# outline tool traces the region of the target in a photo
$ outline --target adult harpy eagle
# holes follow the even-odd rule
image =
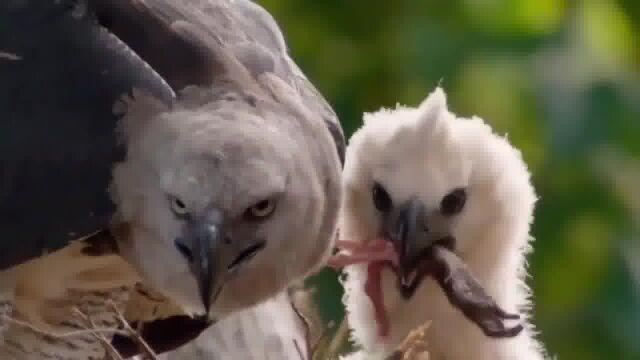
[[[318,267],[330,249],[340,197],[339,176],[344,140],[335,114],[287,54],[282,34],[269,14],[251,1],[140,0],[136,1],[71,1],[5,0],[0,5],[0,147],[0,208],[3,237],[0,243],[0,287],[22,316],[48,326],[52,317],[41,315],[50,303],[80,289],[106,298],[140,280],[114,252],[117,248],[142,276],[144,283],[170,297],[175,308],[191,314],[208,312],[213,318],[256,303]],[[154,343],[161,351],[176,344],[166,340],[167,332],[154,331],[154,324],[174,330],[164,319],[144,328],[143,334],[160,334]],[[207,318],[195,322],[195,332],[179,331],[182,342],[207,325]],[[119,348],[131,348],[130,343],[116,338]],[[192,324],[183,317],[174,317],[178,324]],[[117,244],[105,230],[116,230]],[[141,91],[120,101],[135,88]]]

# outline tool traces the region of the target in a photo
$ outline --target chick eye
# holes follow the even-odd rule
[[[171,204],[171,208],[172,212],[178,216],[183,216],[187,214],[188,210],[185,203],[183,201],[176,197],[172,197],[170,200]]]
[[[372,190],[372,195],[374,204],[377,209],[382,212],[386,212],[391,210],[393,204],[391,199],[387,191],[379,184],[375,183]]]
[[[250,220],[260,220],[265,218],[269,216],[274,212],[275,208],[275,200],[266,199],[259,202],[250,207],[246,210],[245,217]]]
[[[463,188],[457,188],[452,191],[443,198],[441,202],[440,209],[441,213],[446,216],[451,216],[457,214],[462,211],[466,202],[466,190]]]

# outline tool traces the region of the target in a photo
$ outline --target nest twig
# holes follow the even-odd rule
[[[394,353],[389,356],[386,360],[429,360],[429,356],[426,339],[426,332],[430,325],[430,323],[426,323],[410,332],[404,340],[398,347]]]
[[[107,353],[108,359],[113,360],[124,360],[123,357],[119,353],[113,346],[109,340],[104,336],[104,333],[94,331],[97,327],[93,320],[89,316],[85,314],[77,308],[73,309],[74,314],[83,320],[88,331],[100,342],[105,349]]]
[[[116,350],[107,337],[107,335],[111,336],[116,334],[124,336],[130,337],[139,345],[141,358],[145,360],[157,360],[158,358],[154,351],[142,337],[139,332],[132,328],[123,315],[112,301],[108,301],[109,310],[115,315],[119,326],[115,327],[107,328],[97,326],[90,316],[89,316],[76,307],[72,309],[73,314],[83,321],[83,329],[66,332],[55,333],[41,329],[24,321],[19,320],[7,315],[2,315],[2,318],[7,322],[27,329],[37,334],[55,339],[62,339],[86,335],[90,335],[96,338],[104,347],[109,360],[124,360],[123,356]]]
[[[156,360],[158,359],[157,355],[148,343],[142,337],[139,330],[133,329],[122,313],[118,309],[116,305],[112,301],[108,301],[108,305],[111,310],[116,316],[119,323],[121,327],[125,329],[126,333],[137,343],[141,353],[140,354],[141,359],[146,360]]]

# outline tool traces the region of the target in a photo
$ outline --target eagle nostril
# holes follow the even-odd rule
[[[187,245],[182,242],[181,239],[176,239],[175,241],[174,239],[174,244],[177,249],[181,254],[181,255],[185,257],[189,263],[193,263],[193,256],[192,252]]]

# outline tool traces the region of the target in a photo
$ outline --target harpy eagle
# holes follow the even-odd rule
[[[425,338],[430,360],[542,360],[545,352],[529,319],[530,292],[525,282],[526,256],[531,250],[530,228],[536,197],[528,169],[519,151],[478,117],[462,118],[448,110],[445,92],[438,87],[419,106],[385,109],[365,115],[364,124],[349,140],[343,177],[344,197],[339,224],[342,240],[336,245],[345,251],[330,259],[333,266],[345,265],[344,300],[352,336],[361,349],[348,359],[387,359],[411,331],[429,323]]]
[[[59,334],[81,327],[68,309],[77,307],[90,315],[100,327],[111,327],[117,319],[105,307],[105,298],[115,302],[157,351],[165,351],[188,341],[215,320],[270,297],[321,266],[332,247],[341,192],[339,177],[344,147],[343,134],[335,113],[288,55],[282,33],[269,13],[249,0],[5,0],[0,3],[0,167],[0,291],[6,355],[18,357],[89,358],[105,354],[91,335],[54,340],[8,319],[23,321],[49,333]],[[138,350],[131,339],[117,334],[111,343],[127,356]]]

